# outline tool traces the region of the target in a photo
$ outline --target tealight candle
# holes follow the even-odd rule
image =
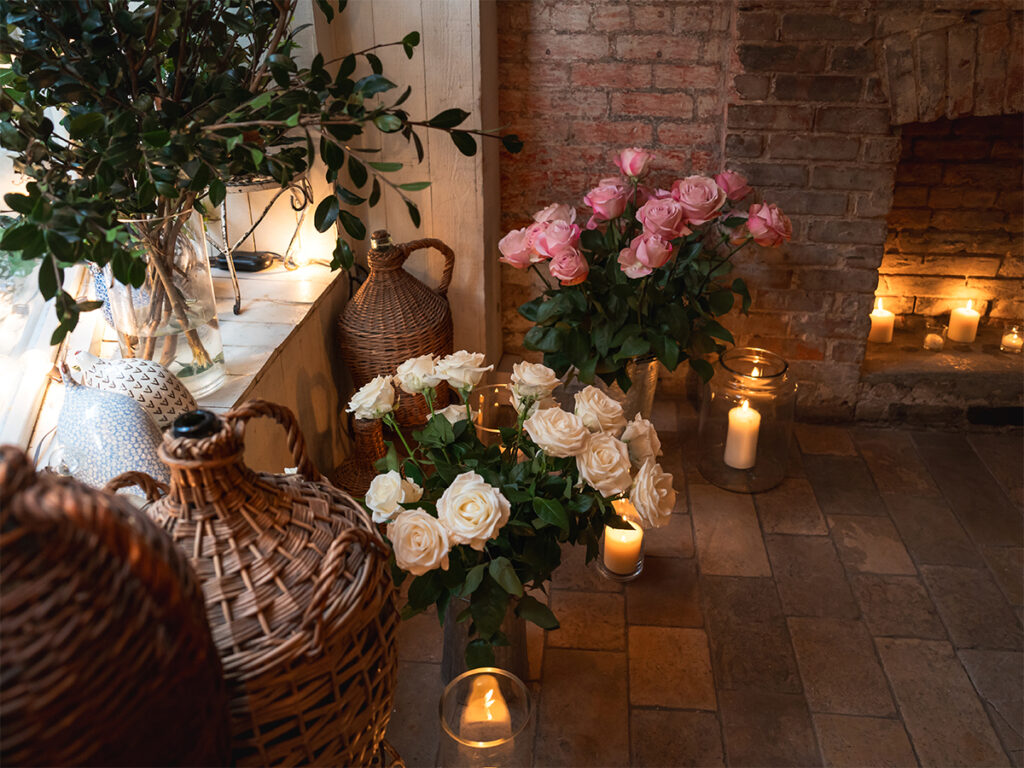
[[[975,341],[981,313],[972,308],[972,301],[968,300],[966,307],[951,310],[948,337],[953,341],[965,343],[971,343]]]
[[[488,742],[510,738],[512,729],[511,718],[507,704],[501,692],[497,679],[491,674],[481,674],[472,680],[472,686],[460,721],[459,736],[468,741]]]
[[[604,542],[603,563],[606,569],[614,574],[627,575],[635,573],[641,557],[643,532],[639,525],[628,517],[635,513],[632,503],[626,500],[617,500],[612,503],[621,519],[629,525],[629,529],[614,528],[606,525],[604,532]]]
[[[728,429],[725,447],[724,460],[725,464],[736,469],[749,469],[755,465],[757,447],[761,418],[761,414],[750,406],[748,401],[744,400],[741,406],[733,407],[728,414]]]
[[[1001,340],[1000,351],[1016,354],[1020,354],[1024,345],[1024,335],[1020,326],[1014,325],[1007,326]]]
[[[878,298],[876,302],[876,306],[870,314],[871,327],[869,332],[868,341],[882,343],[891,343],[893,338],[895,317],[894,313],[883,308],[882,303],[882,299]]]

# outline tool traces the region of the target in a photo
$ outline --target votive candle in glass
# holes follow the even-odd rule
[[[1024,326],[1017,324],[1009,324],[1004,327],[1004,332],[1001,338],[1000,349],[1001,351],[1013,354],[1020,354],[1024,345]]]

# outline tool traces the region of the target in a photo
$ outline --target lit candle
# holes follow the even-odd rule
[[[975,340],[980,318],[980,313],[972,308],[972,301],[968,300],[966,307],[956,308],[951,311],[948,336],[951,340],[959,342],[970,343]]]
[[[460,737],[468,741],[487,742],[510,738],[512,729],[511,717],[497,680],[492,674],[480,674],[473,678],[470,692],[460,720]]]
[[[1012,353],[1021,353],[1024,346],[1024,337],[1019,332],[1018,326],[1008,328],[1002,337],[1000,347],[1001,351]]]
[[[882,343],[891,343],[893,338],[895,315],[890,311],[884,309],[882,305],[882,299],[878,298],[876,302],[876,306],[870,314],[871,326],[869,333],[868,341]]]
[[[612,503],[621,519],[629,525],[631,529],[620,529],[605,525],[603,563],[610,572],[623,575],[632,574],[636,571],[641,555],[643,532],[639,525],[628,517],[635,516],[635,510],[631,502],[624,500],[617,500]]]
[[[745,399],[741,406],[730,409],[728,416],[728,430],[725,448],[724,461],[726,465],[739,469],[750,469],[755,463],[757,446],[761,417],[760,413],[749,406],[749,402]]]
[[[923,346],[925,350],[934,351],[941,351],[944,345],[944,339],[939,333],[930,332],[925,335]]]

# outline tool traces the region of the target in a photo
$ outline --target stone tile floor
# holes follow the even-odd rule
[[[788,479],[775,490],[751,496],[730,493],[707,484],[696,470],[696,420],[687,402],[661,401],[653,415],[664,441],[663,465],[678,477],[679,504],[670,526],[647,534],[645,572],[626,587],[604,580],[583,562],[582,551],[567,548],[549,597],[563,628],[530,635],[531,680],[538,707],[535,766],[785,766],[1024,765],[1024,657],[1022,653],[1024,434],[951,434],[892,429],[798,426]],[[441,631],[434,615],[424,615],[402,624],[397,704],[388,737],[411,767],[434,766],[438,742],[437,704],[440,694]]]

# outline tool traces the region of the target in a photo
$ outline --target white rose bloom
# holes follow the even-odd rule
[[[621,404],[596,387],[588,386],[575,395],[575,412],[583,421],[587,428],[593,432],[608,432],[618,435],[626,424]]]
[[[348,403],[347,411],[355,414],[356,418],[363,419],[378,419],[393,410],[395,397],[391,376],[377,376],[357,391]]]
[[[448,570],[450,545],[447,532],[440,522],[422,509],[414,509],[403,512],[387,526],[387,535],[392,544],[397,566],[415,576],[419,576],[439,567],[444,570]]]
[[[464,350],[460,350],[437,361],[435,368],[435,375],[440,379],[444,379],[453,387],[458,390],[462,390],[474,387],[479,383],[484,373],[493,369],[493,365],[483,366],[485,358],[484,353],[470,353]]]
[[[422,497],[422,489],[415,483],[402,477],[397,471],[393,470],[373,477],[365,497],[366,506],[372,511],[372,518],[375,523],[381,523],[390,521],[404,509],[399,504],[417,501]]]
[[[563,203],[552,203],[534,215],[534,221],[541,223],[556,221],[562,221],[571,224],[576,220],[577,211],[573,207]]]
[[[537,411],[524,421],[524,429],[533,441],[547,454],[555,457],[566,458],[575,456],[584,450],[590,438],[590,433],[579,417],[560,408],[554,407]]]
[[[676,493],[673,487],[673,478],[671,474],[664,472],[654,459],[649,458],[644,463],[637,474],[630,492],[630,500],[637,511],[640,525],[645,529],[662,526],[668,523],[676,502]]]
[[[633,421],[629,422],[621,435],[620,439],[627,444],[629,454],[631,461],[635,467],[641,467],[648,458],[655,459],[662,454],[660,440],[652,423],[638,414]]]
[[[437,410],[434,414],[440,415],[447,419],[453,425],[464,420],[468,420],[466,404],[452,404],[443,409]]]
[[[523,361],[514,365],[511,380],[511,390],[521,398],[531,397],[541,399],[549,397],[560,382],[553,370],[542,364]]]
[[[511,394],[513,407],[519,413],[523,413],[525,408],[527,417],[531,416],[539,410],[552,408],[557,406],[555,399],[551,397],[546,397],[541,399],[537,399],[532,397],[521,397],[513,390]]]
[[[435,359],[433,355],[425,355],[412,358],[402,363],[396,370],[395,381],[404,392],[411,394],[420,394],[429,388],[436,388],[441,379],[435,374]]]
[[[510,503],[498,489],[486,483],[482,477],[474,472],[459,474],[437,501],[438,518],[449,534],[450,541],[454,544],[467,544],[475,550],[482,551],[489,539],[493,538],[508,521],[510,514]]]
[[[577,466],[583,480],[607,498],[623,493],[629,489],[631,482],[630,462],[626,445],[609,432],[600,432],[591,435],[582,451],[576,457]]]

